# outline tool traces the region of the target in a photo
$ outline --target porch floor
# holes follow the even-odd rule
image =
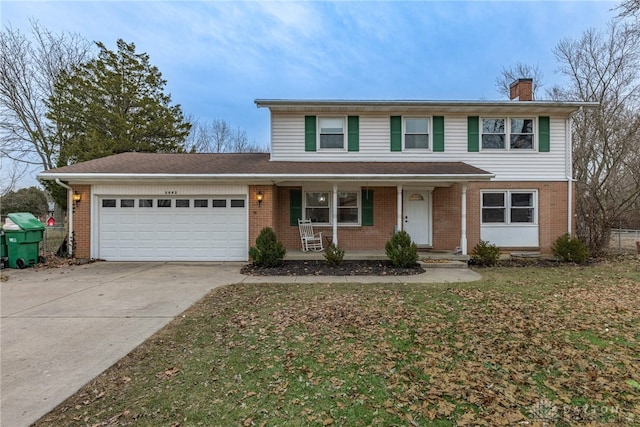
[[[449,267],[458,268],[467,268],[468,255],[459,255],[451,252],[435,251],[428,251],[418,250],[419,262],[425,268],[445,268]],[[344,260],[386,260],[388,259],[384,250],[351,250],[345,252]],[[284,258],[286,260],[303,260],[307,261],[314,260],[324,260],[323,252],[303,252],[300,250],[288,250]]]

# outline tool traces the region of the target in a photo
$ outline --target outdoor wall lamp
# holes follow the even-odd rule
[[[260,207],[263,200],[263,193],[262,195],[261,191],[258,191],[256,195],[256,199],[258,202],[258,204]]]
[[[74,203],[79,203],[81,199],[81,194],[76,191],[75,190],[72,196],[72,199]]]

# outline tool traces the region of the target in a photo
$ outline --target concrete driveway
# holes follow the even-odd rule
[[[1,274],[9,279],[0,283],[1,340],[0,425],[4,427],[28,426],[50,411],[88,382],[120,359],[215,287],[236,283],[294,283],[345,282],[362,283],[457,282],[478,280],[480,276],[471,270],[456,268],[433,268],[420,275],[388,277],[357,276],[247,277],[239,273],[242,263],[140,263],[98,262],[79,266],[45,269],[3,270]]]
[[[226,284],[241,282],[245,277],[239,273],[241,263],[130,263],[100,262],[79,266],[48,269],[3,270],[1,274],[7,277],[7,281],[0,283],[1,311],[1,394],[0,424],[4,427],[27,426],[39,419],[93,378],[112,365],[215,287]]]

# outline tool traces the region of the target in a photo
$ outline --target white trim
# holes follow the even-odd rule
[[[502,227],[523,226],[538,226],[539,207],[538,204],[538,189],[524,189],[486,189],[480,190],[480,226]],[[511,193],[533,193],[533,205],[534,215],[533,222],[522,223],[516,222],[515,223],[511,221]],[[482,217],[483,207],[483,194],[489,194],[491,193],[498,194],[496,193],[505,194],[505,203],[504,207],[505,211],[505,222],[492,222],[484,223]]]
[[[332,242],[337,248],[338,244],[338,217],[337,213],[338,209],[338,185],[333,183],[332,190],[332,198],[333,202],[332,215],[331,214],[332,220]],[[358,222],[360,222],[360,208],[358,208]]]
[[[215,179],[224,182],[236,182],[242,180],[253,184],[262,180],[268,183],[285,180],[329,180],[352,181],[366,181],[370,180],[381,181],[400,181],[405,182],[410,181],[441,182],[488,181],[493,179],[496,175],[491,173],[479,174],[147,174],[125,173],[79,173],[69,174],[44,172],[37,176],[41,179],[59,179],[72,180],[76,183],[114,182],[134,179],[139,180],[149,180],[149,183],[168,180],[202,181]]]
[[[506,152],[529,153],[539,153],[537,139],[539,138],[538,127],[539,116],[483,116],[479,117],[479,146],[480,152]],[[505,144],[504,148],[484,148],[482,143],[483,129],[483,119],[492,120],[501,119],[505,120],[504,129]],[[526,120],[530,119],[533,123],[532,144],[532,148],[510,148],[510,137],[512,133],[511,128],[511,120],[518,120],[516,119]],[[500,135],[502,134],[488,133],[486,135]]]
[[[398,183],[397,188],[397,217],[396,232],[400,231],[404,229],[403,212],[403,185]]]
[[[347,152],[348,121],[347,116],[341,115],[316,115],[316,150],[323,152]],[[342,135],[343,139],[343,145],[340,149],[335,147],[323,148],[321,145],[321,127],[320,122],[322,118],[327,119],[342,119],[342,127],[343,131]]]
[[[467,255],[467,183],[462,184],[461,207],[461,231],[460,246],[462,255]]]
[[[433,133],[432,116],[426,115],[422,116],[418,115],[409,115],[407,116],[402,116],[402,149],[403,151],[424,153],[433,151]],[[426,119],[428,124],[427,136],[428,136],[428,148],[407,148],[406,145],[406,119]]]
[[[67,205],[68,227],[68,234],[67,245],[68,255],[71,256],[73,255],[73,229],[73,217],[74,205],[72,195],[74,190],[70,186],[64,183],[58,177],[55,182],[67,190]]]
[[[344,227],[357,227],[362,226],[362,202],[361,198],[362,192],[362,187],[357,187],[351,186],[338,188],[338,184],[332,184],[331,189],[327,189],[327,185],[322,186],[320,185],[302,186],[302,218],[307,220],[306,213],[307,206],[306,201],[306,193],[326,193],[329,201],[328,205],[329,213],[329,222],[314,222],[313,226],[324,227],[331,226],[335,229],[335,226]],[[338,204],[338,193],[355,193],[357,198],[358,219],[357,222],[337,222]]]

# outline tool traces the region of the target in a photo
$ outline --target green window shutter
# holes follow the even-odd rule
[[[367,190],[363,189],[361,193],[362,215],[362,226],[374,226],[373,207],[373,194],[374,194],[372,189]]]
[[[298,226],[298,219],[302,219],[302,190],[298,189],[290,189],[290,226]]]
[[[305,151],[310,152],[316,152],[316,133],[317,129],[316,124],[316,116],[305,116]]]
[[[540,152],[550,152],[550,118],[547,116],[542,116],[538,118],[538,127],[539,137],[538,146]]]
[[[348,116],[348,152],[359,152],[359,116]]]
[[[433,122],[433,152],[444,152],[444,141],[445,137],[444,132],[444,116],[433,116],[432,120]]]
[[[392,152],[397,151],[402,151],[402,116],[390,116],[390,149]]]
[[[479,152],[479,141],[480,137],[479,132],[479,116],[468,116],[468,152]]]

